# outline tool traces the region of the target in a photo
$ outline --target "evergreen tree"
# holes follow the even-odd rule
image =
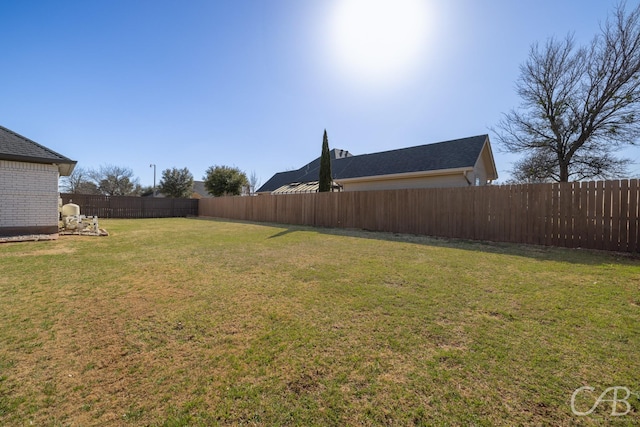
[[[242,191],[242,187],[249,183],[245,173],[236,167],[222,166],[211,166],[206,171],[206,173],[203,179],[205,188],[210,194],[216,197],[223,196],[227,196],[240,195]]]
[[[331,191],[332,185],[332,176],[331,169],[330,154],[327,135],[326,128],[323,136],[322,155],[321,153],[319,176],[319,192],[327,192]]]
[[[179,169],[174,167],[173,168],[164,170],[158,188],[159,192],[170,198],[186,198],[191,197],[193,190],[193,184],[194,182],[193,177],[188,168]]]

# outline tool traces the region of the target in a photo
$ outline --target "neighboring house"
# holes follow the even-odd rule
[[[200,199],[201,198],[209,198],[214,197],[209,194],[204,185],[204,181],[194,181],[192,198]]]
[[[489,184],[498,177],[488,134],[383,152],[355,156],[343,150],[331,149],[331,162],[334,191],[356,191],[419,188],[478,186]],[[319,173],[320,157],[297,170],[277,173],[259,189],[257,193],[287,194],[317,191],[317,184]]]
[[[59,176],[69,176],[74,169],[76,162],[8,129],[0,126],[0,236],[14,236],[40,234],[58,234],[58,182]]]

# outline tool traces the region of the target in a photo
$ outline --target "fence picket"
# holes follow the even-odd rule
[[[618,223],[619,243],[618,250],[626,252],[628,248],[629,212],[629,180],[623,180],[619,182],[621,183],[619,193],[620,197],[619,214]]]
[[[638,213],[640,190],[638,180],[631,180],[629,188],[629,214],[628,221],[629,225],[628,230],[628,252],[640,252],[640,239],[638,222],[639,212]]]
[[[620,243],[619,236],[620,226],[619,222],[620,220],[620,181],[614,181],[611,183],[612,191],[611,216],[611,241],[610,245],[609,250],[618,250]]]
[[[603,236],[604,250],[612,250],[612,245],[611,241],[612,229],[611,221],[612,213],[612,200],[613,186],[612,181],[606,181],[604,187],[603,221],[604,220]]]
[[[586,215],[586,227],[584,243],[584,247],[591,249],[595,247],[595,196],[595,182],[592,181],[585,183],[586,199],[587,203],[586,204],[585,217]]]

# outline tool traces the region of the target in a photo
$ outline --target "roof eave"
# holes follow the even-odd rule
[[[76,161],[72,161],[71,163],[61,163],[55,164],[58,168],[60,177],[61,176],[69,176],[72,174],[75,167],[77,163]]]
[[[392,174],[368,176],[349,178],[334,178],[334,181],[340,183],[349,183],[373,181],[377,181],[399,179],[405,179],[425,177],[448,175],[454,175],[474,170],[470,165],[469,167],[454,168],[448,169],[441,169],[430,171],[422,171]]]
[[[24,156],[15,155],[9,154],[0,154],[0,160],[14,161],[19,162],[56,165],[58,169],[61,176],[69,176],[73,171],[77,163],[78,162],[68,159],[64,160],[62,159],[57,161],[52,159]]]

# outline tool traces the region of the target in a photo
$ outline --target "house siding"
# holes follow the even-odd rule
[[[58,181],[59,173],[57,165],[0,160],[0,235],[57,233],[58,227]]]

